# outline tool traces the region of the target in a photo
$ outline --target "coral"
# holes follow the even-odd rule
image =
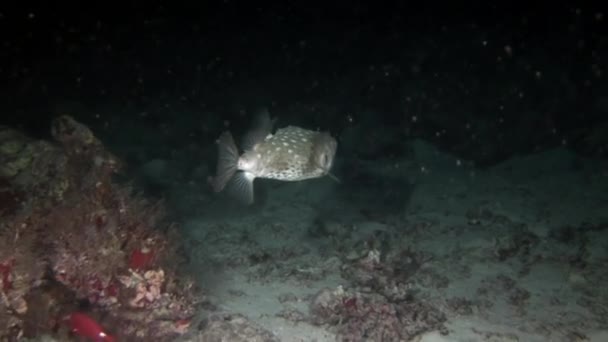
[[[187,331],[196,305],[194,284],[176,273],[179,262],[175,226],[164,222],[163,202],[152,203],[113,180],[113,175],[120,170],[120,163],[103,145],[86,126],[67,116],[61,116],[52,123],[52,132],[55,142],[38,141],[5,127],[0,127],[0,256],[0,340],[17,338],[21,336],[34,338],[46,335],[55,335],[62,340],[69,339],[75,320],[69,317],[87,317],[86,324],[107,327],[117,340],[168,341]]]
[[[0,321],[0,337],[5,329],[9,330],[14,328],[17,321],[18,316],[26,314],[30,306],[24,298],[43,276],[45,264],[40,254],[35,253],[35,233],[28,229],[27,223],[23,222],[19,216],[13,220],[0,222],[0,301],[3,303],[0,306],[14,314],[11,319]],[[5,321],[9,325],[1,326]]]
[[[21,205],[23,194],[16,189],[11,183],[4,179],[0,178],[0,218],[9,217],[15,214]]]
[[[372,293],[361,293],[348,291],[339,286],[336,290],[323,289],[313,297],[310,308],[312,324],[329,324],[337,327],[338,340],[343,341],[408,341],[425,332],[437,329],[445,333],[444,323],[446,318],[440,311],[420,301],[414,300],[410,301],[390,302],[386,297]]]
[[[409,248],[379,249],[381,245],[369,239],[362,245],[362,249],[345,252],[344,261],[341,267],[343,278],[351,282],[352,288],[323,289],[314,296],[310,303],[310,322],[317,325],[326,325],[333,326],[340,341],[408,341],[428,331],[436,330],[446,334],[446,330],[443,324],[446,319],[443,311],[417,296],[415,289],[417,282],[428,280],[423,287],[444,286],[444,280],[436,275],[427,265],[432,256],[410,250]]]
[[[413,252],[408,249],[395,251],[384,256],[376,249],[371,249],[359,259],[354,259],[342,266],[342,276],[346,279],[351,280],[355,285],[363,287],[368,287],[394,301],[404,300],[409,298],[412,294],[413,278],[430,257],[422,254]]]
[[[15,176],[20,172],[29,166],[33,158],[31,144],[31,139],[17,131],[7,127],[0,126],[0,178],[10,178]]]
[[[277,342],[280,340],[271,333],[257,326],[242,316],[238,315],[214,315],[203,321],[199,327],[201,333],[193,340],[203,342],[220,342],[224,341],[239,342]]]
[[[126,289],[134,289],[134,297],[128,302],[130,307],[137,308],[141,308],[157,300],[161,297],[161,288],[164,282],[164,273],[162,269],[157,271],[153,270],[147,271],[142,275],[130,269],[131,275],[129,276],[120,276],[119,280]]]

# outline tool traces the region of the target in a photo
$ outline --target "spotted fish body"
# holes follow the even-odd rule
[[[279,130],[273,135],[271,133],[273,122],[265,111],[258,118],[252,130],[244,138],[244,153],[240,156],[230,132],[224,132],[218,140],[219,156],[217,175],[211,182],[216,192],[222,191],[227,184],[232,183],[233,192],[247,203],[253,203],[253,179],[262,178],[286,181],[298,181],[330,175],[337,146],[336,140],[327,133],[308,130],[294,126],[288,126]]]
[[[268,137],[265,141],[260,144],[255,146],[253,150],[244,154],[242,158],[257,158],[256,167],[246,171],[253,173],[258,178],[265,178],[286,181],[297,181],[324,176],[327,172],[323,163],[318,163],[314,156],[316,144],[327,144],[326,148],[328,153],[335,149],[335,140],[326,133],[316,132],[293,126],[289,126],[278,130],[276,134]]]

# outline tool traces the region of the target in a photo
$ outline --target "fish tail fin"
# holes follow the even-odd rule
[[[245,151],[251,150],[258,144],[264,141],[268,135],[272,133],[273,127],[276,121],[276,118],[271,118],[269,113],[267,109],[263,108],[258,112],[253,121],[250,129],[245,135],[242,140],[242,146]]]
[[[218,160],[216,172],[216,176],[211,179],[211,184],[214,191],[219,192],[223,190],[226,185],[234,176],[238,168],[239,152],[232,136],[227,130],[219,138],[217,142],[218,146]]]
[[[252,173],[248,172],[237,172],[233,178],[230,181],[226,187],[229,194],[233,197],[235,197],[242,202],[247,205],[253,204],[254,200],[254,189],[253,182],[255,177]]]

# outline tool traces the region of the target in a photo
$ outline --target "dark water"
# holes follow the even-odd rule
[[[606,156],[603,128],[606,124],[608,107],[606,74],[607,34],[606,13],[590,5],[579,7],[557,3],[543,7],[521,7],[509,5],[446,6],[441,3],[412,4],[407,2],[336,2],[322,6],[304,2],[244,3],[233,1],[215,1],[203,5],[127,4],[118,8],[98,5],[19,7],[3,9],[0,18],[2,29],[2,89],[3,121],[24,125],[38,134],[44,134],[50,117],[67,111],[92,126],[105,127],[108,144],[130,133],[125,122],[149,128],[154,141],[177,148],[191,143],[204,144],[213,141],[225,120],[242,130],[248,121],[241,119],[257,106],[267,106],[285,122],[325,127],[338,136],[353,125],[365,124],[368,141],[350,144],[346,150],[372,158],[385,153],[403,153],[395,143],[417,136],[482,165],[490,165],[516,154],[525,154],[563,144],[585,155]]]

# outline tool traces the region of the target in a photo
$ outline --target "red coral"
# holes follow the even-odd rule
[[[151,249],[145,248],[139,248],[134,250],[131,254],[129,261],[129,267],[134,270],[140,270],[145,269],[150,267],[154,261],[155,257],[155,253],[150,250]]]
[[[0,263],[0,278],[2,281],[2,290],[6,292],[12,288],[12,281],[11,272],[13,267],[15,263],[15,259],[11,259]]]
[[[100,324],[95,320],[89,316],[83,313],[79,312],[73,312],[69,317],[69,324],[72,331],[77,335],[89,338],[95,341],[116,341],[113,337],[107,334]]]
[[[357,309],[357,297],[353,296],[353,297],[344,298],[342,301],[342,305],[343,304],[345,309],[351,311],[356,311]]]

